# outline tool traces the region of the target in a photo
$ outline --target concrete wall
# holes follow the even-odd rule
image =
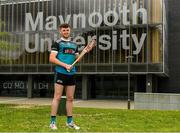
[[[180,110],[180,94],[161,93],[135,93],[134,100],[134,109],[138,109],[153,110]]]
[[[161,77],[159,79],[158,84],[159,84],[158,88],[158,92],[165,93],[180,93],[180,55],[180,17],[180,9],[179,11],[180,5],[180,0],[164,0],[166,1],[166,5],[168,9],[168,32],[169,30],[168,35],[168,63],[169,73],[169,77],[165,79]]]

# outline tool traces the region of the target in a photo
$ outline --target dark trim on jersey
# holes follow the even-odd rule
[[[67,43],[68,42],[73,44],[76,45],[73,41],[66,41],[59,39],[57,40],[53,43],[51,47],[51,51],[57,51],[58,53],[59,49],[59,44],[62,42]],[[77,49],[72,53],[74,54],[78,53],[78,46]],[[64,53],[64,50],[63,51]],[[71,53],[70,52],[70,54],[71,54]]]

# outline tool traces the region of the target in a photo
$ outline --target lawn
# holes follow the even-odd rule
[[[77,125],[81,126],[80,132],[121,132],[128,131],[126,132],[134,131],[138,132],[142,131],[163,132],[163,131],[170,132],[176,132],[180,131],[180,111],[157,111],[135,110],[108,109],[83,108],[74,108],[74,117]],[[50,110],[50,106],[44,106],[22,105],[10,105],[0,104],[0,131],[3,132],[50,132],[49,126],[49,122],[50,116],[49,117]],[[70,129],[65,126],[66,118],[65,116],[58,116],[57,119],[58,124],[58,128],[57,132],[72,132],[76,130]]]

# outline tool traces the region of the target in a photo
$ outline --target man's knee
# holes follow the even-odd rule
[[[55,95],[54,98],[55,100],[60,101],[61,97],[60,95]]]
[[[67,99],[67,101],[72,102],[74,98],[72,97],[74,96],[68,96]]]

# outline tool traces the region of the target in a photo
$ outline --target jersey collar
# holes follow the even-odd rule
[[[61,36],[61,40],[66,41],[70,41],[71,39],[70,38],[66,39],[62,37]]]

